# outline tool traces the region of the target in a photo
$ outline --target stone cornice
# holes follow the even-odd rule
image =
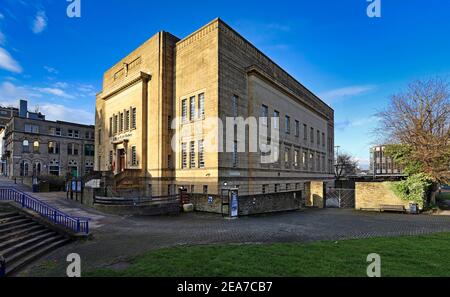
[[[104,92],[100,95],[103,100],[107,100],[112,96],[137,83],[141,81],[147,81],[151,80],[151,75],[143,72],[139,72],[137,75],[129,76],[125,82],[122,82],[120,85],[112,86],[108,92]]]
[[[206,25],[176,43],[176,48],[177,50],[182,49],[188,45],[196,41],[201,39],[205,36],[214,31],[218,29],[219,25],[219,19],[215,19]]]

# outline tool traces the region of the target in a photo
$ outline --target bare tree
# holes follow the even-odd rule
[[[450,94],[449,83],[445,80],[441,78],[436,78],[424,81],[416,81],[410,84],[408,88],[405,92],[393,95],[387,107],[376,115],[380,118],[380,124],[377,130],[378,134],[383,138],[385,142],[405,146],[408,153],[407,156],[403,156],[407,163],[412,163],[416,164],[419,171],[427,174],[436,182],[448,183],[450,175],[449,169],[450,163]]]
[[[342,177],[356,174],[356,172],[358,165],[358,161],[354,160],[351,155],[350,155],[346,153],[341,153],[337,155],[336,159],[335,172],[335,176],[336,180],[340,180]]]

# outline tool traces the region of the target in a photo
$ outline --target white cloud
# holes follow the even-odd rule
[[[46,119],[51,120],[61,120],[69,122],[73,122],[85,124],[94,124],[94,113],[82,109],[78,109],[70,108],[66,106],[58,104],[42,103],[44,104],[39,104],[39,108],[42,113],[46,115]]]
[[[33,21],[32,28],[33,33],[38,34],[44,31],[47,26],[47,17],[45,11],[38,11]]]
[[[352,86],[341,88],[336,89],[320,94],[321,99],[322,98],[329,103],[337,101],[337,100],[356,96],[361,95],[374,89],[375,87],[371,85],[362,85],[360,86]]]
[[[10,55],[8,51],[7,51],[3,48],[0,47],[0,68],[16,73],[20,73],[22,72],[22,68],[18,62]]]
[[[68,83],[64,82],[57,82],[52,85],[56,88],[64,89],[68,87],[69,85]]]
[[[52,67],[48,66],[44,66],[44,69],[50,73],[54,74],[58,74],[59,72],[58,70]]]
[[[37,93],[30,89],[31,88],[21,86],[17,86],[10,82],[3,82],[0,86],[0,102],[1,106],[6,104],[5,102],[16,105],[20,99],[27,99],[32,98],[41,97],[41,95]]]
[[[40,92],[64,98],[71,99],[75,98],[75,97],[67,93],[63,90],[58,88],[36,88],[34,89]]]

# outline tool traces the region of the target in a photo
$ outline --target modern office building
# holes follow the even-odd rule
[[[372,175],[376,178],[381,177],[398,177],[403,176],[402,168],[392,160],[393,159],[385,155],[385,151],[386,145],[378,145],[380,146],[375,146],[371,148],[370,153],[370,175]]]
[[[59,121],[49,121],[45,120],[45,116],[39,113],[31,113],[27,111],[27,102],[22,100],[20,106],[18,115],[11,118],[7,124],[2,134],[3,137],[2,142],[2,174],[11,178],[22,177],[29,177],[43,175],[48,175],[65,176],[69,174],[76,177],[82,176],[94,170],[94,126],[84,125]]]
[[[330,107],[220,19],[216,19],[185,38],[180,39],[167,32],[159,32],[104,73],[102,90],[96,97],[96,170],[113,172],[119,180],[133,180],[146,188],[146,194],[165,195],[174,193],[180,187],[187,188],[190,192],[217,194],[225,187],[239,188],[240,193],[247,194],[300,190],[307,181],[333,181],[334,111]],[[247,125],[255,120],[261,126],[279,129],[279,146],[269,153],[278,156],[273,163],[262,162],[262,157],[268,153],[258,145],[256,151],[251,149],[258,141],[261,131],[256,132],[258,138],[253,138],[253,129],[249,126],[241,133],[236,133],[231,140],[227,135],[235,127],[226,125],[227,119],[235,119],[243,117]],[[279,119],[272,123],[272,118]]]

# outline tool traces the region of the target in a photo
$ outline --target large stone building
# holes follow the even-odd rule
[[[370,153],[370,175],[372,175],[376,178],[400,177],[404,175],[401,165],[396,164],[394,160],[385,154],[385,150],[386,146],[384,145],[379,145],[371,148]]]
[[[4,129],[6,125],[10,120],[13,116],[18,116],[19,110],[18,108],[12,107],[0,106],[0,131]]]
[[[65,176],[69,174],[76,177],[84,175],[94,170],[94,126],[58,121],[46,121],[44,115],[37,113],[31,113],[27,111],[27,106],[26,101],[21,101],[19,115],[11,118],[2,134],[3,138],[2,143],[2,174],[11,178],[22,177],[29,177],[43,175],[50,175]]]
[[[220,19],[216,19],[182,40],[166,32],[159,32],[104,73],[102,90],[96,97],[96,170],[114,172],[119,180],[125,180],[127,176],[145,179],[146,194],[163,195],[175,193],[177,188],[185,186],[190,192],[217,194],[225,187],[239,188],[240,192],[245,194],[277,192],[302,189],[305,182],[316,180],[323,181],[333,181],[334,111],[321,100]],[[230,118],[239,117],[267,122],[267,126],[274,128],[267,118],[277,117],[280,137],[280,146],[274,154],[280,156],[274,163],[261,162],[261,156],[267,153],[248,149],[254,144],[249,127],[234,137],[230,149],[225,148],[229,142],[219,122],[224,123]],[[241,143],[246,149],[241,151]]]

